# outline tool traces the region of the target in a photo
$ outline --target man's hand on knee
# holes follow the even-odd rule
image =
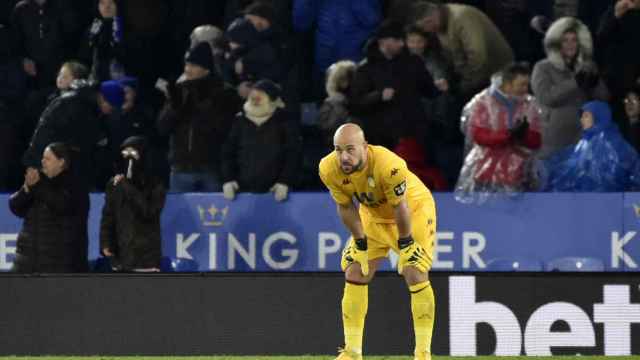
[[[412,266],[422,273],[426,273],[429,267],[428,262],[427,253],[425,249],[416,242],[414,240],[411,236],[398,239],[398,244],[400,251],[398,263],[398,273],[403,275],[403,270],[408,266]]]
[[[368,276],[369,272],[369,264],[367,248],[367,241],[366,237],[361,239],[356,239],[349,244],[343,251],[341,265],[342,270],[345,271],[351,264],[356,263],[360,264],[361,271],[363,276]]]

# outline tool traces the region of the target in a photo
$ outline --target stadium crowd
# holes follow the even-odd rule
[[[104,214],[102,252],[108,255],[117,245],[109,240],[120,236],[123,245],[132,239],[115,222],[147,235],[145,244],[158,248],[158,219],[166,192],[221,192],[230,200],[239,192],[272,193],[276,201],[285,201],[290,191],[322,189],[317,173],[318,160],[333,149],[332,135],[339,126],[350,121],[362,126],[371,144],[383,145],[397,153],[432,191],[457,191],[465,200],[477,193],[537,191],[630,191],[640,189],[640,0],[595,1],[473,0],[443,3],[420,0],[98,0],[0,0],[0,191],[15,192],[11,205],[17,215],[26,217],[35,202],[34,214],[50,211],[57,187],[72,187],[80,218],[69,219],[69,227],[85,222],[86,193],[105,190],[108,199]],[[126,268],[154,269],[159,255],[150,260],[120,259]],[[55,163],[57,171],[46,172],[45,160]]]

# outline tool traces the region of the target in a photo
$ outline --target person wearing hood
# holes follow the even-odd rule
[[[161,236],[160,217],[165,204],[166,190],[161,180],[152,173],[152,161],[148,143],[145,137],[134,136],[125,140],[120,147],[120,157],[118,164],[118,173],[107,182],[105,194],[105,203],[103,208],[100,229],[100,248],[102,255],[110,258],[112,267],[118,271],[155,272],[159,271],[161,254]]]
[[[138,83],[136,78],[126,77],[119,80],[112,80],[106,81],[101,84],[98,96],[98,103],[100,110],[100,121],[101,135],[96,153],[96,163],[101,168],[96,173],[97,177],[96,186],[98,190],[104,190],[103,186],[113,174],[113,162],[120,157],[120,145],[126,139],[132,136],[147,136],[150,141],[153,134],[153,116],[152,111],[146,109],[136,101]]]
[[[230,200],[234,199],[237,191],[258,193],[273,192],[276,201],[286,201],[290,189],[294,184],[300,165],[302,145],[298,127],[285,110],[280,87],[270,80],[260,80],[253,87],[245,104],[242,112],[237,115],[233,123],[231,132],[223,147],[221,160],[224,182],[223,189],[224,197]]]
[[[212,51],[208,43],[202,42],[186,54],[184,71],[185,81],[178,83],[170,83],[167,92],[168,98],[157,120],[157,128],[159,136],[172,136],[170,190],[180,192],[191,192],[195,191],[216,192],[221,190],[219,162],[220,149],[228,135],[231,127],[231,120],[240,108],[240,101],[234,90],[226,86],[223,81],[215,72]]]
[[[540,148],[541,142],[539,108],[534,99],[528,95],[530,69],[526,63],[515,63],[506,67],[502,72],[502,80],[474,97],[469,119],[467,134],[472,140],[472,148],[466,157],[456,187],[459,199],[474,199],[476,195],[496,193],[515,193],[536,189],[537,179],[533,176],[532,165],[536,150]]]
[[[564,17],[555,21],[547,31],[544,41],[547,58],[536,63],[533,71],[531,85],[534,94],[542,106],[542,137],[543,141],[539,156],[544,159],[566,146],[576,143],[580,137],[580,125],[576,117],[581,105],[589,99],[607,100],[609,95],[606,87],[600,78],[597,67],[592,59],[593,51],[592,37],[587,27],[577,19],[569,17]]]
[[[423,125],[429,121],[422,105],[422,97],[433,98],[439,94],[437,86],[421,59],[406,50],[404,40],[404,30],[401,23],[386,20],[378,29],[375,35],[368,45],[366,58],[357,69],[350,90],[350,96],[352,115],[357,123],[361,123],[371,143],[393,149],[400,138],[411,134],[422,138],[427,132]]]
[[[87,270],[87,250],[88,246],[86,217],[89,209],[89,195],[79,186],[80,178],[72,169],[74,165],[71,147],[63,143],[51,143],[46,146],[41,161],[42,169],[27,169],[24,183],[20,190],[12,195],[9,201],[9,206],[13,214],[25,220],[17,239],[16,254],[13,271],[20,273],[59,273],[82,272]]]
[[[593,101],[583,105],[580,120],[582,130],[581,138],[576,145],[564,149],[555,154],[547,161],[548,177],[546,189],[550,191],[583,192],[613,192],[636,191],[640,190],[640,159],[636,150],[624,140],[617,127],[612,120],[611,109],[607,103],[599,101]]]
[[[350,121],[349,102],[349,91],[357,68],[357,64],[349,60],[342,60],[330,66],[327,70],[325,89],[328,96],[324,101],[319,110],[318,121],[318,125],[322,133],[323,139],[323,143],[329,149],[333,149],[333,135],[339,126]]]
[[[37,126],[32,136],[29,146],[22,157],[23,165],[28,168],[37,169],[40,165],[41,155],[48,144],[55,142],[63,142],[77,150],[78,157],[75,161],[75,170],[86,180],[87,192],[89,185],[89,179],[93,179],[93,167],[92,163],[93,149],[98,139],[99,129],[97,114],[96,89],[92,83],[82,79],[72,81],[69,89],[53,100],[46,108],[41,115]]]

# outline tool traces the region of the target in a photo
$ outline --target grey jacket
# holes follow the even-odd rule
[[[609,97],[607,88],[601,80],[590,94],[579,87],[575,79],[575,73],[585,66],[594,66],[592,60],[593,48],[592,37],[587,27],[581,22],[575,18],[565,17],[554,22],[547,32],[544,41],[547,58],[540,61],[536,64],[533,70],[531,85],[534,93],[542,108],[542,147],[539,154],[540,158],[547,158],[555,152],[578,141],[582,131],[579,119],[579,113],[582,105],[593,98],[606,101]],[[579,48],[578,57],[573,71],[567,67],[560,53],[561,40],[564,33],[571,28],[577,29]]]

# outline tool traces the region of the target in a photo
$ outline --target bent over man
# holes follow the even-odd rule
[[[365,318],[368,306],[368,284],[373,278],[376,270],[391,249],[399,254],[398,271],[404,278],[410,291],[415,338],[415,360],[431,359],[430,349],[435,307],[434,296],[427,273],[431,269],[436,223],[435,204],[430,191],[408,168],[403,160],[386,148],[367,144],[363,131],[356,124],[345,124],[336,131],[334,138],[334,151],[321,160],[319,167],[320,176],[336,203],[339,216],[352,235],[342,254],[341,266],[345,274],[345,285],[342,306],[345,345],[336,360],[362,360],[362,340]],[[354,203],[354,197],[360,203],[359,210]]]

